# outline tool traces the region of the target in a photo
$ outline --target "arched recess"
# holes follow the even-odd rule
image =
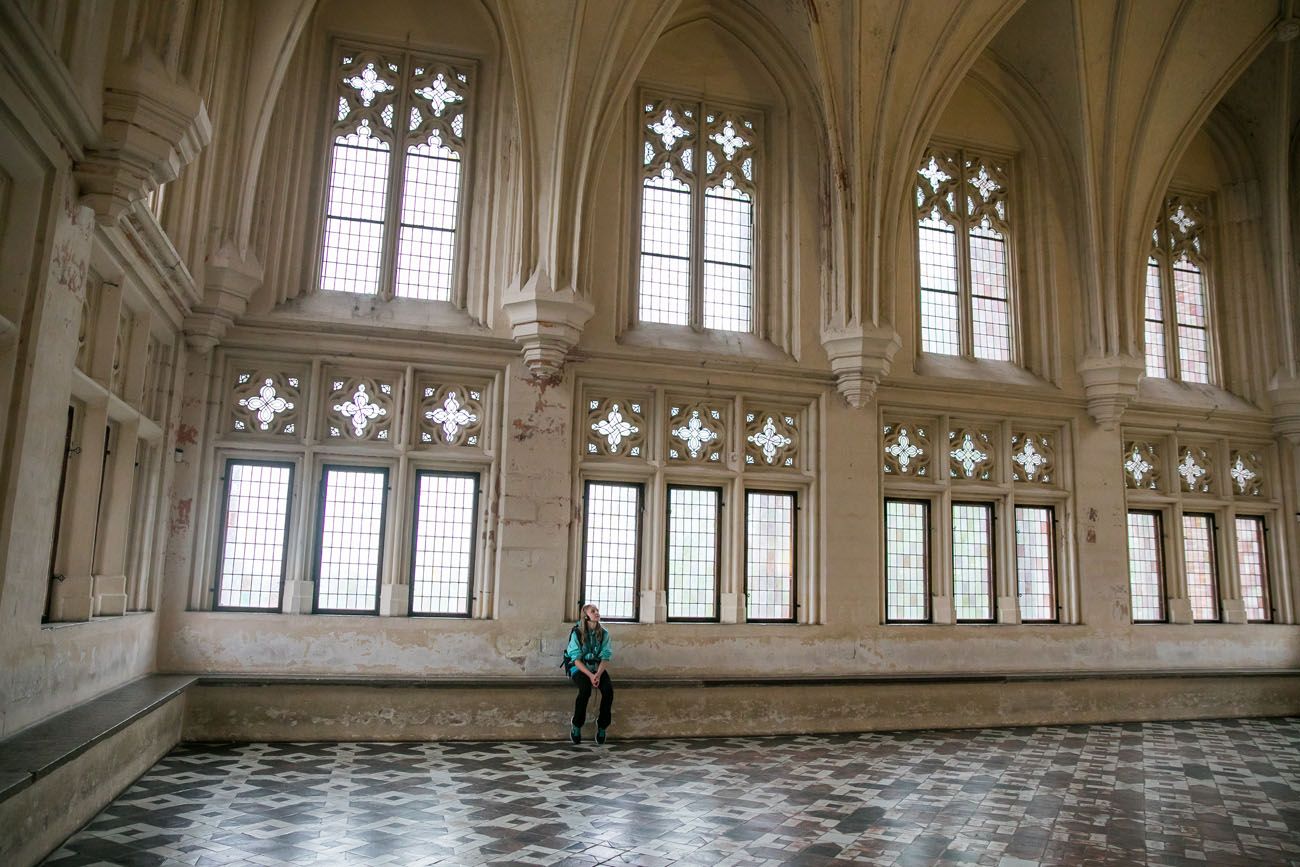
[[[922,148],[937,136],[953,144],[987,146],[1011,151],[1015,160],[1012,197],[1015,214],[1012,228],[1014,312],[1019,365],[1044,381],[1059,385],[1073,364],[1072,350],[1083,337],[1070,305],[1077,302],[1061,287],[1061,276],[1076,274],[1083,251],[1071,227],[1076,224],[1081,185],[1077,163],[1043,96],[1017,69],[989,49],[976,61],[944,107],[927,126],[931,133]],[[892,246],[884,251],[897,266],[900,279],[894,283],[891,304],[895,321],[917,322],[919,302],[913,184],[921,156],[919,151],[912,164],[903,219],[899,219]],[[950,117],[962,92],[978,94],[997,115],[993,118],[975,118],[964,125]],[[991,141],[982,126],[1007,128],[1011,141]],[[903,341],[919,352],[919,341],[914,337]]]
[[[815,288],[822,269],[799,244],[800,236],[814,239],[813,249],[821,252],[826,232],[816,219],[818,203],[830,181],[830,147],[823,99],[796,48],[763,12],[749,5],[690,0],[680,5],[667,25],[642,48],[640,62],[610,95],[617,109],[606,125],[604,146],[593,161],[584,191],[574,262],[592,261],[595,248],[618,250],[618,259],[599,270],[578,270],[582,292],[603,294],[615,305],[602,315],[594,330],[620,333],[635,325],[635,311],[628,306],[637,277],[635,239],[640,227],[632,225],[633,203],[628,196],[639,195],[639,180],[632,190],[640,128],[631,106],[638,89],[644,86],[754,105],[763,111],[767,128],[762,170],[765,174],[758,207],[761,226],[757,246],[760,262],[755,294],[762,308],[755,332],[788,355],[800,355],[802,321],[816,323],[818,299]],[[608,208],[600,205],[616,189],[622,223],[614,248]],[[719,57],[733,58],[731,70]],[[706,78],[717,93],[703,85]]]
[[[514,94],[498,15],[490,1],[423,3],[416,0],[372,0],[364,29],[358,29],[354,5],[341,0],[319,0],[288,66],[270,120],[258,183],[252,241],[265,269],[263,285],[249,304],[249,315],[266,315],[274,311],[318,319],[353,320],[370,316],[400,328],[458,328],[490,321],[490,287],[497,282],[497,273],[512,256],[512,238],[516,233],[520,162]],[[431,302],[389,301],[400,314],[382,312],[370,299],[345,293],[317,293],[315,287],[328,143],[327,67],[335,37],[409,48],[465,58],[477,64],[471,149],[463,196],[458,245],[465,260],[461,274],[460,312],[441,309]]]

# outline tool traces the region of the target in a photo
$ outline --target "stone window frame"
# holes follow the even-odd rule
[[[1020,152],[967,139],[952,139],[936,136],[927,143],[923,157],[936,150],[955,152],[963,159],[967,151],[1002,160],[1008,177],[1006,230],[1004,237],[1007,274],[1009,359],[1002,361],[975,358],[974,352],[970,268],[968,249],[969,228],[964,208],[959,208],[961,225],[955,227],[956,234],[964,236],[966,240],[958,243],[958,340],[960,352],[955,355],[923,351],[919,222],[914,183],[909,189],[911,212],[912,262],[915,274],[913,339],[917,358],[955,358],[961,361],[1025,366],[1027,353],[1024,342],[1030,335],[1023,326],[1021,297],[1026,279],[1022,267],[1022,252],[1041,242],[1031,221],[1018,219],[1018,215],[1030,213],[1025,201],[1025,168]],[[967,256],[959,255],[967,249]]]
[[[1146,362],[1146,347],[1145,280],[1151,260],[1155,261],[1159,271],[1162,305],[1165,376],[1155,377],[1144,369],[1144,375],[1192,385],[1221,386],[1223,373],[1222,350],[1219,338],[1217,292],[1218,238],[1217,197],[1210,191],[1172,185],[1160,199],[1160,209],[1152,229],[1152,240],[1147,262],[1143,266],[1141,322],[1143,329],[1143,358]],[[1176,301],[1173,273],[1174,252],[1167,227],[1169,214],[1174,206],[1181,203],[1193,205],[1203,219],[1197,236],[1199,246],[1194,248],[1189,244],[1180,245],[1179,251],[1189,251],[1189,258],[1199,269],[1202,279],[1206,325],[1207,383],[1184,381],[1181,371],[1181,344],[1179,340]]]
[[[881,471],[879,572],[880,578],[879,623],[890,626],[917,625],[991,627],[1017,625],[1053,627],[1080,623],[1082,615],[1074,538],[1075,492],[1070,472],[1072,428],[1066,421],[1019,416],[997,418],[962,412],[935,413],[928,407],[891,404],[878,407],[878,430],[905,424],[927,428],[926,447],[935,451],[925,459],[925,475]],[[929,597],[925,620],[891,620],[888,616],[885,505],[886,500],[922,501],[928,505],[928,521],[926,535]],[[954,612],[952,562],[952,509],[954,502],[992,505],[993,513],[994,616],[992,621],[958,621]],[[1053,510],[1053,561],[1057,617],[1052,620],[1021,621],[1016,557],[1015,514],[1016,506],[1050,506]],[[1011,437],[1025,431],[1053,436],[1053,477],[1049,484],[1014,480]],[[949,434],[970,430],[987,431],[995,451],[989,479],[952,477]],[[882,468],[888,464],[881,439]]]
[[[469,302],[469,242],[467,235],[471,228],[478,140],[490,134],[489,126],[480,120],[480,105],[485,103],[481,78],[483,65],[480,59],[412,45],[391,44],[352,34],[333,33],[327,40],[328,53],[317,100],[324,108],[325,127],[321,134],[317,173],[320,192],[317,203],[318,223],[311,235],[309,281],[305,294],[316,297],[334,295],[371,299],[380,303],[416,303],[430,305],[449,305],[456,310],[466,310]],[[401,218],[401,194],[406,160],[404,148],[394,146],[390,151],[390,174],[388,178],[379,284],[374,295],[322,290],[321,285],[327,219],[326,214],[336,121],[335,114],[340,91],[335,78],[338,60],[346,49],[400,55],[405,63],[417,54],[432,61],[469,70],[471,79],[467,87],[471,104],[466,119],[472,133],[465,137],[464,153],[460,161],[460,187],[458,196],[456,237],[450,302],[399,297],[395,295],[397,247]],[[395,130],[402,131],[407,120],[395,109]],[[410,78],[406,75],[398,88],[399,93]]]
[[[1126,425],[1122,430],[1120,459],[1116,463],[1125,478],[1125,511],[1158,512],[1162,534],[1160,556],[1163,567],[1165,618],[1161,620],[1131,621],[1136,625],[1215,625],[1291,623],[1294,617],[1286,569],[1285,544],[1280,531],[1284,504],[1277,489],[1277,455],[1273,443],[1259,437],[1233,437],[1221,432],[1169,431]],[[1213,548],[1219,616],[1215,621],[1193,620],[1184,557],[1183,518],[1185,514],[1210,515],[1213,519]],[[1270,620],[1247,620],[1242,594],[1236,535],[1236,517],[1259,517],[1265,523],[1264,555],[1267,566],[1266,594],[1271,610]],[[1186,448],[1207,450],[1215,463],[1210,490],[1189,490],[1186,477],[1177,470]],[[1240,451],[1250,451],[1266,474],[1261,494],[1242,494],[1230,475],[1232,457]],[[1134,486],[1123,466],[1134,443],[1153,446],[1158,464],[1154,485]]]
[[[92,268],[81,295],[77,347],[72,368],[69,401],[72,417],[59,499],[58,532],[52,538],[46,620],[80,620],[156,609],[165,543],[161,539],[166,428],[172,407],[177,338],[134,274],[101,275]],[[82,612],[66,608],[63,598],[86,591],[90,607]],[[70,539],[96,539],[95,546],[72,546]],[[91,435],[102,428],[108,435]]]
[[[575,385],[575,429],[582,432],[588,421],[589,400],[631,394],[642,401],[647,429],[644,456],[587,454],[584,435],[574,436],[572,448],[574,517],[570,541],[570,574],[566,596],[566,615],[576,620],[582,591],[583,495],[587,481],[641,484],[643,488],[635,624],[700,625],[700,621],[668,620],[666,598],[667,486],[721,487],[723,494],[721,509],[719,617],[707,625],[730,626],[747,624],[745,598],[745,493],[750,490],[796,494],[794,573],[795,616],[793,620],[755,620],[754,627],[821,623],[823,615],[817,542],[820,488],[820,458],[815,448],[825,396],[821,394],[773,393],[742,389],[707,389],[598,378],[579,378]],[[745,466],[745,408],[749,406],[800,407],[800,448],[797,468]],[[711,402],[728,407],[723,454],[717,462],[668,459],[669,403]]]
[[[279,610],[263,609],[262,613],[311,615],[314,610],[316,538],[320,515],[317,493],[325,465],[384,467],[389,473],[380,579],[379,616],[437,619],[490,619],[496,616],[496,553],[488,543],[490,497],[500,470],[499,424],[504,373],[498,370],[327,355],[274,355],[226,347],[217,349],[209,393],[217,431],[209,440],[201,479],[192,570],[190,610],[214,611],[216,577],[221,536],[223,475],[227,460],[282,461],[294,463],[282,600]],[[414,614],[410,610],[415,507],[419,472],[425,471],[477,475],[470,611],[467,616]],[[237,369],[278,369],[297,364],[302,370],[300,394],[303,405],[296,410],[301,425],[292,436],[276,436],[253,431],[242,433],[230,430],[232,391],[230,386]],[[398,385],[393,399],[396,413],[391,440],[325,439],[321,434],[330,388],[329,378],[342,372],[350,376],[372,375],[380,370],[396,377]],[[477,445],[420,442],[419,385],[432,381],[474,385],[481,389],[485,417],[479,420]],[[374,612],[351,612],[374,617]]]

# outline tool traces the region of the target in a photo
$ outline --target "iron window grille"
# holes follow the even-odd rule
[[[720,590],[722,543],[722,487],[669,485],[666,491],[665,580],[667,619],[671,622],[717,622],[720,618]]]
[[[1166,574],[1164,564],[1162,515],[1159,511],[1139,510],[1128,510],[1128,548],[1131,614],[1134,623],[1161,623],[1167,621],[1166,596]]]
[[[412,535],[409,612],[414,616],[470,617],[473,598],[475,555],[477,539],[479,474],[420,470],[416,474]]]
[[[318,516],[314,573],[314,612],[321,613],[378,614],[389,482],[388,468],[326,464],[322,469],[318,501]]]
[[[216,574],[213,591],[216,610],[279,612],[282,607],[294,484],[294,464],[289,462],[228,459],[225,466],[222,507]]]
[[[638,619],[640,582],[640,542],[644,487],[639,483],[587,480],[584,485],[583,504],[582,581],[580,591],[580,604],[593,603],[600,608],[603,620],[633,622]]]
[[[992,504],[980,502],[953,502],[952,507],[952,587],[955,618],[958,623],[991,623],[996,621],[995,549],[994,540],[995,511]]]
[[[796,492],[747,489],[746,494],[745,539],[745,581],[746,621],[751,622],[795,622],[798,608],[796,565],[798,561],[798,502]]]
[[[885,542],[884,547],[886,582],[886,621],[890,623],[927,623],[931,620],[929,575],[930,539],[930,503],[926,500],[889,498],[885,502]]]

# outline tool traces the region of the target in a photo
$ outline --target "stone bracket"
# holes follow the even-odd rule
[[[1292,376],[1280,371],[1274,375],[1270,384],[1269,395],[1272,406],[1274,432],[1283,437],[1294,446],[1300,446],[1300,377]]]
[[[1078,369],[1084,384],[1088,413],[1104,430],[1112,430],[1118,425],[1127,407],[1136,399],[1138,392],[1138,383],[1145,374],[1145,363],[1143,359],[1132,355],[1111,355],[1107,356],[1089,356],[1080,364]]]
[[[521,346],[526,366],[536,378],[557,380],[562,376],[565,357],[578,343],[584,326],[594,313],[594,303],[571,289],[556,290],[551,287],[549,275],[539,269],[523,288],[507,292],[502,305],[511,325],[513,338]]]
[[[251,252],[242,255],[228,242],[216,252],[204,268],[205,289],[202,299],[185,318],[183,327],[188,345],[199,353],[208,353],[223,339],[227,331],[245,311],[252,296],[262,285],[263,267]]]
[[[823,331],[821,341],[828,356],[838,391],[853,408],[860,408],[872,399],[880,383],[891,369],[893,358],[901,347],[901,338],[889,324],[874,325],[858,325]]]
[[[74,168],[85,203],[94,209],[99,223],[112,226],[151,190],[178,177],[181,169],[211,142],[212,128],[203,100],[189,87],[170,78],[161,59],[143,45],[129,61],[109,71],[103,99],[104,124],[100,142],[87,150],[85,158]]]

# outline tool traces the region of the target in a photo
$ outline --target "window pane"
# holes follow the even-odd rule
[[[383,226],[390,156],[389,145],[362,127],[362,132],[337,137],[333,146],[326,211],[325,235],[320,289],[374,294],[378,290],[383,242]]]
[[[404,172],[396,274],[395,294],[400,297],[447,301],[451,300],[454,252],[459,204],[461,165],[457,153],[434,140],[408,147]]]
[[[1016,507],[1016,565],[1021,621],[1051,621],[1057,618],[1055,598],[1053,538],[1054,513],[1051,507],[1022,507]]]
[[[952,504],[952,543],[954,595],[954,607],[958,621],[988,621],[993,619],[993,571],[991,530],[992,518],[991,506],[984,504]]]
[[[676,179],[657,176],[645,180],[643,185],[640,276],[638,294],[638,318],[642,321],[681,325],[689,324],[690,308],[689,300],[691,211],[689,186]]]
[[[718,557],[718,525],[721,493],[716,489],[668,487],[667,610],[669,619],[712,619],[717,617]]]
[[[1167,376],[1163,306],[1163,299],[1159,263],[1153,258],[1149,258],[1146,277],[1144,313],[1145,321],[1145,349],[1146,371],[1148,376],[1163,378]]]
[[[321,509],[321,527],[317,568],[316,604],[317,610],[340,611],[373,611],[377,609],[387,483],[387,472],[383,469],[337,468],[326,467]]]
[[[928,503],[917,501],[887,500],[885,504],[886,556],[886,618],[890,621],[921,621],[929,618],[928,561]]]
[[[719,186],[706,191],[704,206],[704,254],[703,323],[706,328],[746,332],[752,330],[752,306],[753,208],[749,195],[737,189],[729,189]]]
[[[412,612],[419,614],[440,614],[468,616],[474,554],[477,476],[420,472],[418,478],[412,566]]]
[[[791,493],[750,492],[746,492],[746,618],[751,621],[770,620],[791,620],[795,619],[794,596],[794,539],[795,495]]]
[[[1132,617],[1135,622],[1148,621],[1163,621],[1165,617],[1162,565],[1160,554],[1159,514],[1147,512],[1128,512],[1128,540],[1130,585]]]
[[[1173,271],[1178,332],[1178,348],[1180,376],[1185,382],[1209,383],[1208,324],[1207,320],[1203,277],[1198,267],[1184,258],[1175,263]]]
[[[1238,564],[1241,581],[1241,591],[1248,621],[1271,621],[1271,614],[1268,593],[1267,561],[1265,551],[1264,518],[1251,516],[1247,517],[1237,517],[1235,522]]]
[[[976,226],[969,232],[969,251],[971,275],[973,351],[976,358],[995,360],[1010,360],[1010,336],[1007,268],[1005,242],[1000,233],[990,227]]]
[[[584,545],[583,602],[596,603],[605,619],[634,619],[638,555],[640,500],[640,485],[588,482],[586,487]]]
[[[292,476],[292,464],[263,464],[231,461],[227,466],[226,492],[216,607],[249,608],[279,610],[286,551],[286,539]]]
[[[1184,557],[1189,599],[1191,603],[1193,619],[1197,621],[1217,621],[1219,617],[1218,597],[1212,537],[1213,531],[1212,518],[1208,515],[1183,515]]]
[[[927,218],[918,222],[918,242],[921,296],[922,351],[954,355],[960,354],[956,238],[954,229],[940,219]]]

